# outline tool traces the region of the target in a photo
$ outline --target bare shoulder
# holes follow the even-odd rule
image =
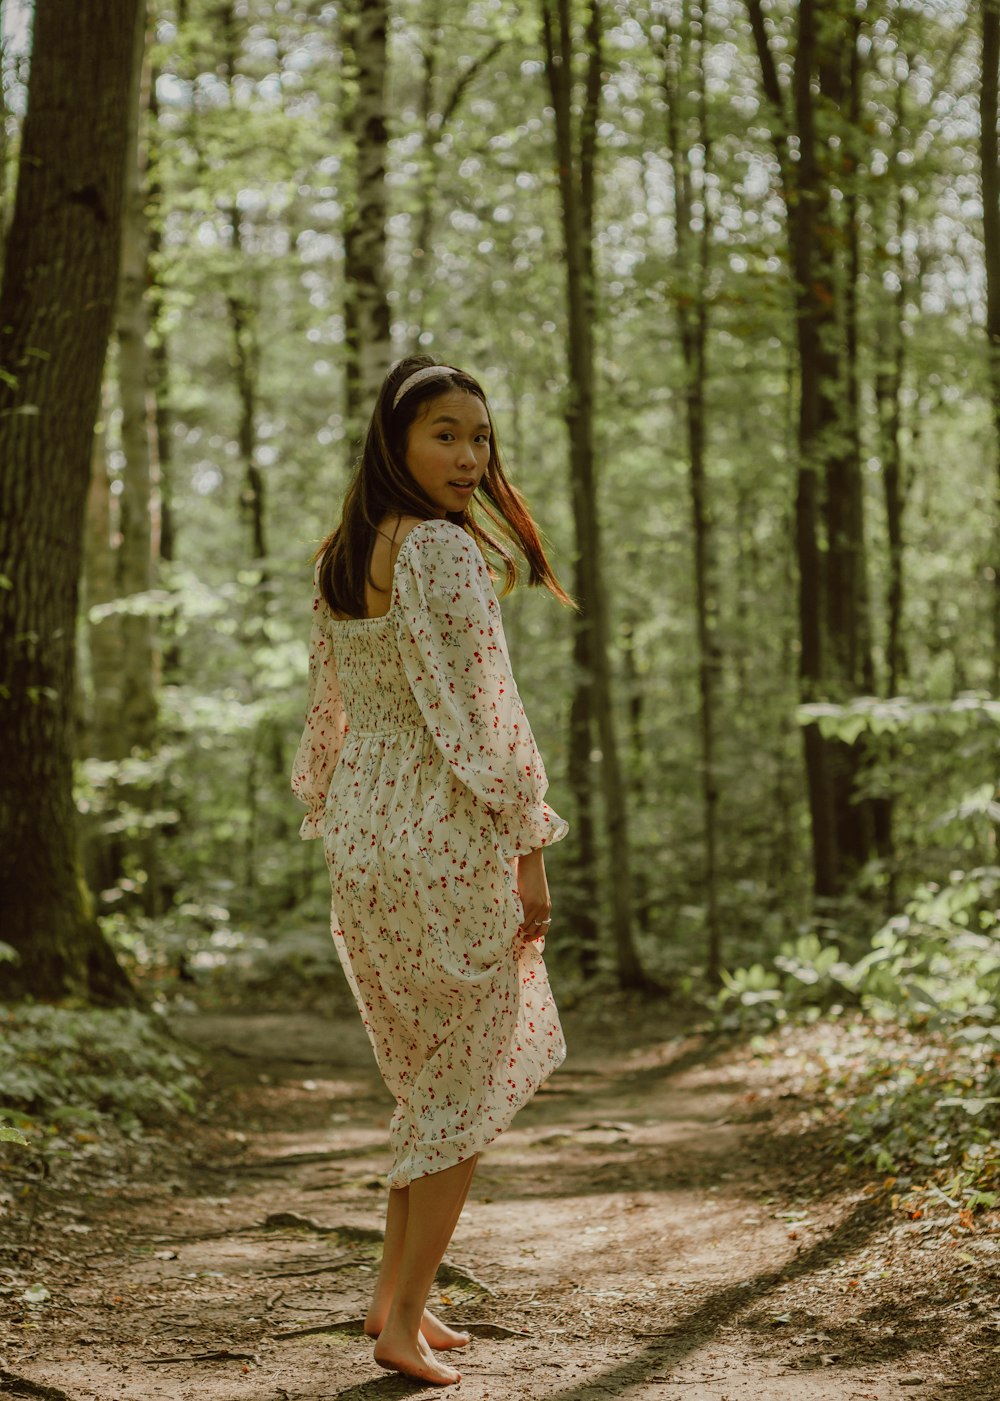
[[[387,546],[394,560],[403,542],[412,532],[421,528],[418,540],[437,548],[445,547],[451,552],[475,544],[471,535],[458,524],[438,517],[423,518],[405,515],[388,517],[378,526],[379,534],[385,537],[383,548]]]
[[[379,534],[384,536],[393,554],[397,552],[403,541],[413,529],[426,523],[421,517],[399,514],[386,516],[380,523],[378,527]]]

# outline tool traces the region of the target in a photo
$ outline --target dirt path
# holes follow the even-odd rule
[[[571,1058],[484,1159],[437,1290],[443,1315],[477,1326],[454,1396],[470,1401],[595,1401],[599,1398],[823,1401],[827,1398],[1000,1398],[1000,1309],[982,1271],[991,1265],[950,1236],[891,1225],[884,1207],[836,1167],[807,1107],[787,1095],[775,1073],[740,1051],[669,1039],[663,1010],[636,1007],[604,1018],[565,1017]],[[7,1248],[0,1301],[0,1394],[80,1401],[189,1401],[381,1401],[439,1392],[379,1372],[359,1329],[378,1253],[388,1103],[355,1014],[336,1015],[191,1015],[172,1019],[176,1030],[213,1053],[213,1123],[134,1151],[130,1163],[97,1164],[86,1191],[49,1184],[29,1234]],[[28,1305],[20,1300],[31,1283],[45,1285],[49,1299]]]

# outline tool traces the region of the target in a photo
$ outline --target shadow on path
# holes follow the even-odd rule
[[[600,1392],[616,1395],[627,1386],[645,1383],[665,1366],[674,1367],[715,1335],[723,1324],[731,1322],[751,1304],[763,1300],[779,1286],[808,1275],[831,1258],[847,1254],[876,1233],[882,1218],[879,1209],[866,1201],[858,1205],[832,1233],[781,1268],[761,1273],[751,1280],[716,1292],[683,1316],[659,1338],[619,1365],[575,1382],[572,1387],[546,1393],[544,1401],[575,1401]],[[983,1392],[975,1400],[982,1401]],[[967,1394],[971,1401],[975,1393]]]

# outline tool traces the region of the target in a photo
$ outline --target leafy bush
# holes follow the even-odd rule
[[[722,974],[723,987],[718,995],[719,1023],[723,1029],[732,1029],[739,1025],[775,1023],[813,1008],[815,1016],[823,1006],[850,997],[852,967],[841,959],[839,947],[832,944],[823,944],[815,933],[808,933],[782,944],[770,970],[760,963]]]
[[[129,1133],[180,1111],[194,1111],[198,1082],[192,1071],[196,1058],[169,1038],[151,1015],[130,1009],[88,1010],[26,1004],[0,1007],[0,1108],[15,1112],[22,1129],[27,1116],[61,1126],[88,1124],[110,1118]]]
[[[853,965],[842,962],[838,949],[810,935],[783,946],[770,968],[761,963],[726,974],[717,1003],[717,1025],[724,1029],[745,1025],[757,1029],[816,1019],[826,1010],[830,1022],[808,1056],[810,1089],[829,1103],[843,1123],[846,1157],[892,1175],[909,1202],[915,1193],[929,1193],[964,1210],[1000,1202],[1000,949],[999,867],[952,872],[947,884],[921,886],[900,916],[890,919],[873,937],[869,951]]]

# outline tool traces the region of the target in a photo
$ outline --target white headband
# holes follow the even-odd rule
[[[456,372],[451,367],[443,365],[431,365],[418,370],[406,378],[400,386],[395,395],[392,406],[394,412],[403,396],[418,384],[433,377],[450,376]]]

